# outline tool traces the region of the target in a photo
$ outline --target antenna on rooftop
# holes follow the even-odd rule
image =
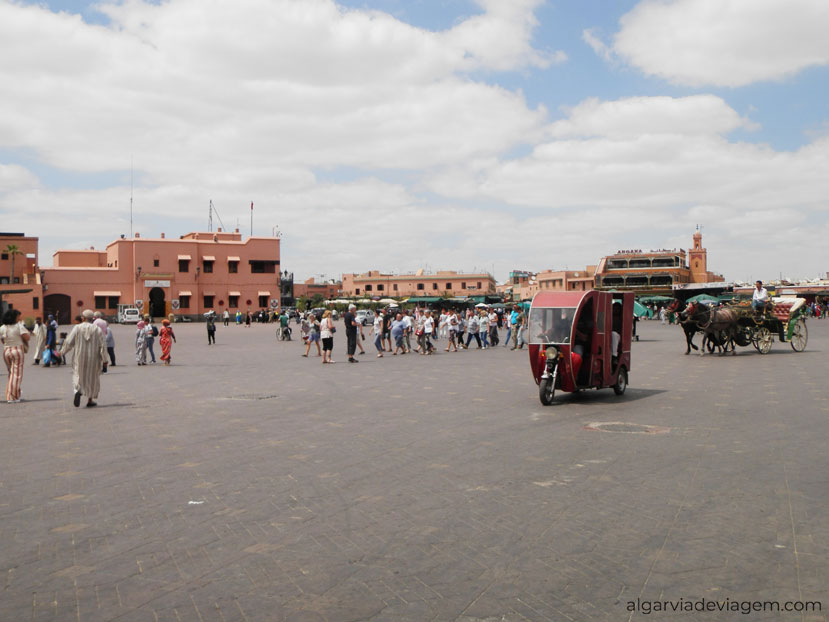
[[[213,204],[212,199],[209,202],[209,213],[208,228],[208,232],[212,232],[213,228],[213,213],[215,212],[217,218],[219,223],[224,230],[225,227],[217,210]]]
[[[130,204],[130,238],[133,238],[133,156],[131,156],[131,181]]]

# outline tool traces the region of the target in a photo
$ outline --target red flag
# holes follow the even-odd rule
[[[252,201],[251,203],[251,211],[253,211],[253,205],[254,205]]]

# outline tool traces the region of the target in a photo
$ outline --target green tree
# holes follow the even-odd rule
[[[9,254],[11,262],[10,267],[10,274],[9,283],[14,283],[15,261],[15,255],[22,255],[23,253],[16,244],[9,244],[4,251]]]

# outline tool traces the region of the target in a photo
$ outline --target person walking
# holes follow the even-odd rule
[[[57,333],[58,325],[53,316],[49,314],[46,324],[46,340],[44,348],[44,367],[51,367],[51,353],[55,350],[57,342]],[[45,350],[49,350],[49,361],[45,360]]]
[[[456,342],[457,334],[458,319],[454,311],[450,311],[447,316],[446,322],[447,324],[447,330],[448,342],[445,351],[449,352],[451,348],[455,352],[458,351]]]
[[[380,309],[376,309],[372,328],[374,336],[374,343],[378,352],[377,357],[382,359],[384,350],[383,343],[383,337],[384,317],[382,312]]]
[[[331,316],[331,311],[327,308],[323,314],[322,319],[320,322],[320,336],[322,341],[323,357],[323,364],[336,362],[332,360],[333,342],[333,335],[335,330]]]
[[[171,353],[172,343],[177,341],[169,320],[165,318],[162,322],[162,328],[160,331],[160,343],[162,350],[161,359],[164,365],[169,366],[171,363]]]
[[[101,332],[106,344],[107,333],[108,335],[109,329],[108,324],[100,311],[95,311],[93,315],[94,319],[93,324],[98,327]],[[107,373],[107,362],[105,357],[103,366],[102,373]]]
[[[156,358],[154,354],[154,345],[155,339],[158,335],[158,328],[153,322],[152,316],[145,316],[145,320],[147,331],[145,335],[146,346],[151,358],[151,363],[156,364]]]
[[[225,309],[223,313],[223,323],[225,327],[229,326],[229,323],[230,315],[227,309]]]
[[[42,320],[39,316],[35,321],[35,325],[33,328],[31,335],[34,343],[33,360],[33,365],[39,365],[41,357],[43,353],[46,341],[46,327],[42,322]]]
[[[322,356],[320,345],[320,323],[312,312],[308,312],[304,321],[307,323],[308,328],[305,353],[301,356],[308,357],[312,343],[315,345],[318,353],[317,356]]]
[[[490,333],[489,342],[492,347],[499,345],[499,337],[498,326],[499,318],[497,313],[494,309],[490,309],[488,316],[490,329]]]
[[[360,362],[353,357],[356,351],[357,336],[356,305],[350,304],[347,311],[344,315],[344,319],[347,342],[347,354],[349,363],[355,363]]]
[[[488,349],[489,322],[489,318],[486,309],[482,309],[479,318],[478,322],[479,330],[479,339],[482,344],[483,349]]]
[[[435,328],[431,310],[427,309],[422,318],[422,323],[418,328],[418,342],[421,355],[431,355],[435,349],[431,342],[431,338]]]
[[[404,333],[406,328],[406,324],[401,313],[397,312],[396,319],[392,322],[391,333],[393,340],[394,338],[395,347],[392,355],[397,355],[399,349],[401,351],[401,355],[406,354],[406,349],[404,341]]]
[[[99,328],[93,324],[94,314],[92,310],[87,309],[82,312],[83,322],[74,326],[61,349],[61,354],[64,358],[66,354],[74,349],[73,366],[73,384],[74,396],[73,403],[75,407],[79,407],[82,394],[87,397],[87,407],[96,407],[100,388],[100,376],[106,359],[105,354],[105,340]]]
[[[402,315],[402,319],[405,324],[404,337],[404,342],[407,353],[411,351],[411,335],[413,331],[414,323],[412,318],[409,313],[408,309],[404,309]]]
[[[16,309],[9,309],[3,316],[0,328],[0,341],[3,345],[3,356],[8,372],[6,395],[7,403],[19,403],[21,399],[21,388],[25,355],[31,336],[23,324],[19,321],[20,311]]]
[[[207,334],[208,340],[208,345],[215,345],[215,334],[216,330],[215,321],[216,316],[215,312],[211,310],[207,316],[206,323]]]
[[[146,365],[147,343],[147,335],[148,329],[144,321],[140,320],[136,325],[136,337],[135,341],[136,353],[136,361],[138,366]]]
[[[105,342],[107,351],[110,361],[111,366],[116,366],[115,347],[114,333],[111,327],[109,329],[106,336]]]
[[[467,323],[468,335],[466,343],[464,347],[468,349],[469,344],[473,338],[477,341],[478,350],[482,348],[481,340],[479,334],[479,322],[478,318],[472,310],[467,311]]]
[[[512,324],[512,344],[511,350],[519,349],[523,348],[522,332],[524,320],[524,315],[519,306],[515,304],[510,320]]]
[[[251,311],[248,309],[245,315],[245,326],[246,328],[250,328],[251,324]]]

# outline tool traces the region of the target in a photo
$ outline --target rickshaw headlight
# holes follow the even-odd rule
[[[559,352],[558,348],[554,346],[548,346],[545,351],[545,355],[548,360],[550,360],[558,358]]]

